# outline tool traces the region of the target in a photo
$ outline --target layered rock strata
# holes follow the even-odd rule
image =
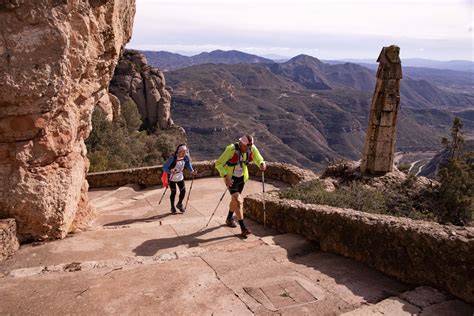
[[[86,219],[89,213],[86,193],[88,186],[85,179],[88,167],[84,142],[91,129],[91,113],[96,103],[107,93],[110,80],[123,47],[130,39],[135,9],[135,0],[92,0],[86,1],[70,0],[2,1],[0,3],[0,55],[2,60],[0,67],[0,215],[15,218],[18,226],[18,234],[21,240],[34,240],[64,237],[70,230],[75,219],[77,224]]]

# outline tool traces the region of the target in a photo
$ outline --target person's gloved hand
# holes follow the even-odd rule
[[[265,162],[262,162],[260,165],[260,170],[265,171],[267,168]]]
[[[195,168],[192,172],[193,177],[194,176],[197,175],[197,171]]]
[[[232,181],[233,183],[231,176],[227,175],[224,178],[225,183],[227,187],[231,187],[232,185]]]

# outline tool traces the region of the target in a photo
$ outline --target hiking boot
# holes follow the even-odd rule
[[[177,207],[180,211],[180,212],[184,213],[185,211],[185,209],[181,203],[179,203],[176,205],[176,209]]]
[[[177,214],[176,208],[173,206],[171,208],[171,214],[174,214],[172,215]]]
[[[251,232],[249,229],[245,228],[243,228],[241,232],[241,236],[244,238],[247,238],[248,235],[252,233]]]
[[[227,218],[226,220],[226,224],[228,227],[232,227],[233,228],[237,227],[237,226],[233,218]]]

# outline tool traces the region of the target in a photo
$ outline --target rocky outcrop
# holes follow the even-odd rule
[[[112,121],[117,120],[120,114],[120,102],[117,97],[110,93],[104,93],[99,99],[96,103],[96,109],[98,109],[103,113],[105,118],[109,121]]]
[[[157,129],[164,130],[170,128],[173,124],[171,117],[171,98],[170,93],[165,89],[166,84],[164,74],[159,70],[148,65],[146,58],[143,54],[132,50],[125,50],[122,55],[117,66],[112,80],[110,86],[110,92],[119,98],[121,103],[127,102],[131,99],[137,106],[143,122],[146,129]]]
[[[0,262],[6,259],[15,253],[19,248],[19,243],[16,234],[16,224],[14,219],[0,219]]]
[[[18,0],[14,1],[0,1],[0,59],[0,146],[0,215],[15,218],[18,226],[18,234],[21,240],[63,238],[70,230],[79,208],[84,220],[88,213],[86,172],[89,168],[84,141],[91,129],[91,114],[95,104],[107,93],[109,83],[123,46],[130,39],[135,9],[135,0],[97,0],[81,1],[49,0],[27,1]]]

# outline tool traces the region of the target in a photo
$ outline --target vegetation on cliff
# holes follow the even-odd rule
[[[86,142],[90,164],[89,172],[94,172],[123,169],[162,164],[170,152],[174,149],[175,141],[163,133],[149,135],[144,131],[140,132],[138,130],[142,123],[136,104],[131,99],[121,105],[121,110],[120,117],[112,122],[108,121],[102,111],[98,110],[94,111],[92,117],[92,131]]]
[[[471,151],[466,151],[464,147],[465,142],[462,133],[463,124],[459,118],[455,118],[451,130],[451,139],[443,138],[442,142],[445,146],[449,154],[448,159],[441,164],[438,176],[440,183],[436,196],[438,209],[445,221],[460,225],[472,221],[474,213],[474,153]]]
[[[443,163],[438,174],[438,182],[422,177],[417,177],[411,174],[406,175],[398,170],[381,177],[374,177],[361,174],[356,163],[343,162],[329,166],[324,175],[332,185],[331,191],[320,179],[298,185],[279,194],[283,198],[300,200],[305,203],[316,204],[323,204],[343,208],[351,208],[360,211],[434,221],[444,224],[468,225],[472,222],[474,211],[474,157],[472,152],[464,151],[462,132],[462,124],[459,118],[455,118],[452,127],[451,139],[444,138],[442,142],[450,153],[448,160]]]

